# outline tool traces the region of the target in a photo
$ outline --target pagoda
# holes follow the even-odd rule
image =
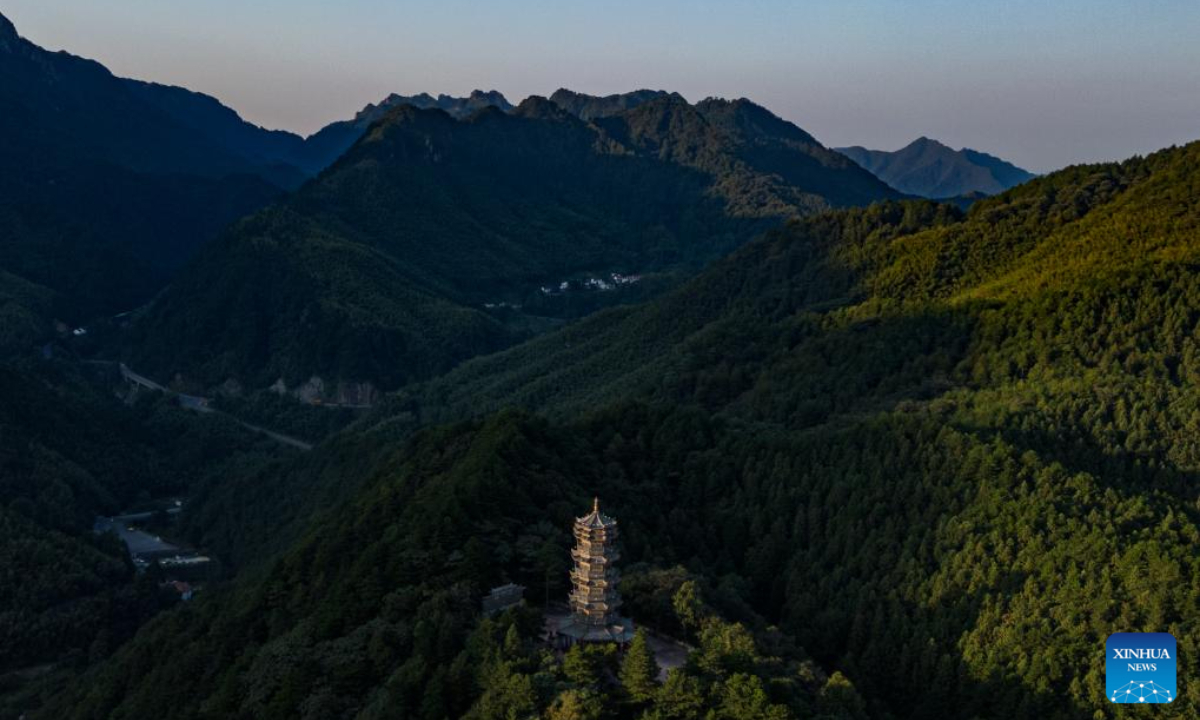
[[[617,587],[619,572],[614,565],[620,556],[615,544],[618,537],[617,520],[600,512],[598,498],[594,500],[592,513],[576,519],[574,526],[576,545],[572,552],[574,567],[571,574],[573,588],[569,597],[571,614],[561,622],[557,632],[574,642],[609,642],[626,643],[632,640],[634,632],[632,621],[617,614],[621,603]]]

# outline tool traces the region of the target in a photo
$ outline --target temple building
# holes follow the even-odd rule
[[[609,642],[626,643],[632,640],[634,633],[634,622],[617,614],[621,603],[617,587],[619,573],[615,566],[620,554],[616,546],[618,535],[617,520],[600,512],[598,499],[594,499],[592,513],[576,519],[574,529],[576,544],[572,552],[574,567],[571,574],[573,588],[569,596],[570,614],[559,623],[557,634],[569,643],[580,642]]]

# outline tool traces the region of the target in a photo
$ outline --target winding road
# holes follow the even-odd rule
[[[178,400],[181,407],[201,413],[216,413],[232,419],[244,427],[252,431],[266,436],[276,441],[304,451],[312,450],[313,445],[293,437],[242,421],[235,417],[212,408],[209,398],[173,392],[164,386],[146,377],[135,372],[123,363],[119,363],[119,367],[122,377],[128,382],[153,391],[175,396]]]

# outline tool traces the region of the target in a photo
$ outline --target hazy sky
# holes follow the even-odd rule
[[[117,74],[184,86],[214,95],[256,124],[308,133],[392,92],[464,94],[475,88],[498,89],[515,102],[530,94],[547,95],[559,87],[604,94],[644,87],[676,90],[694,102],[707,96],[749,97],[809,131],[826,144],[895,149],[921,135],[992,152],[1039,172],[1071,163],[1120,158],[1200,137],[1200,3],[1196,0],[863,0],[591,1],[544,0],[410,2],[395,0],[0,0],[0,8],[22,35],[43,46],[100,60]]]

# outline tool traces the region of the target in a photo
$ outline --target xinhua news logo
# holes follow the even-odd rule
[[[1170,633],[1113,633],[1106,642],[1106,685],[1108,699],[1114,703],[1171,703],[1177,696],[1176,679],[1177,675],[1176,640]]]

